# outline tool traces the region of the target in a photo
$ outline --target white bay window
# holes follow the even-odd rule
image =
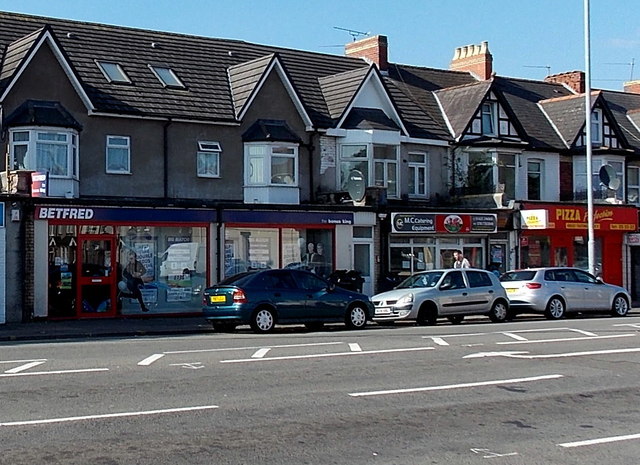
[[[66,130],[55,128],[21,128],[10,129],[9,167],[14,170],[26,170],[42,172],[48,172],[50,178],[63,178],[78,179],[78,155],[77,145],[78,135],[75,130]]]

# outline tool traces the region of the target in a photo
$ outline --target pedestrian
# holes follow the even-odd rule
[[[149,311],[144,302],[142,294],[140,289],[144,284],[142,277],[146,272],[146,269],[142,263],[137,260],[137,255],[135,252],[131,251],[128,256],[128,262],[123,271],[123,277],[126,281],[128,290],[130,290],[133,297],[137,299],[143,312]]]
[[[464,256],[461,250],[456,250],[452,253],[454,257],[453,268],[470,268],[470,264],[469,262]]]

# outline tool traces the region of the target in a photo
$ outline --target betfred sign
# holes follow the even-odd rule
[[[37,219],[73,219],[88,220],[94,218],[94,210],[91,208],[65,207],[40,207],[37,212]]]

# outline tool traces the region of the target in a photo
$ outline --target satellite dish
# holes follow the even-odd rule
[[[617,176],[614,168],[610,164],[606,164],[600,167],[599,173],[599,177],[600,181],[603,185],[609,189],[613,190],[617,190],[620,186],[620,180]]]
[[[347,185],[347,190],[350,196],[354,202],[360,202],[364,199],[365,195],[365,191],[366,185],[364,176],[361,171],[357,170],[352,170],[349,174]]]

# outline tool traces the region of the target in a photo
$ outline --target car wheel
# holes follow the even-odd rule
[[[346,326],[350,329],[361,329],[366,326],[367,318],[367,312],[365,308],[360,304],[356,304],[349,309],[346,316],[345,321]]]
[[[613,317],[621,317],[626,316],[629,310],[629,304],[624,296],[618,294],[613,301],[612,308],[611,312]]]
[[[450,316],[446,318],[454,325],[457,325],[461,323],[464,319],[464,315],[453,315],[455,316]]]
[[[563,318],[565,314],[565,304],[561,299],[557,297],[553,297],[548,303],[546,309],[545,314],[548,319],[553,319],[555,320]]]
[[[275,323],[275,317],[274,313],[271,309],[265,308],[259,308],[253,315],[250,324],[251,328],[256,332],[261,333],[265,333],[269,332],[274,329]]]
[[[308,322],[310,323],[305,323],[305,327],[309,330],[314,331],[320,330],[322,329],[324,325],[323,322]]]
[[[502,301],[496,301],[493,305],[491,310],[488,316],[492,322],[497,323],[506,321],[509,315],[508,307],[506,303]]]
[[[438,314],[437,309],[432,303],[431,305],[423,306],[419,311],[416,321],[417,324],[421,326],[433,326],[437,324],[437,320]]]

